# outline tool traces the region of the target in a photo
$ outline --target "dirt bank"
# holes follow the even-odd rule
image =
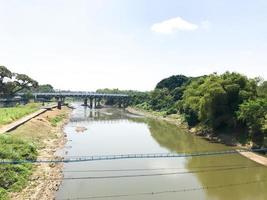
[[[129,107],[125,109],[127,110],[127,111],[134,114],[140,115],[151,118],[159,120],[163,120],[169,122],[178,126],[182,128],[188,128],[188,126],[184,124],[179,116],[175,115],[171,115],[166,117],[160,116],[162,115],[157,115],[148,111],[140,110],[135,108]]]
[[[14,130],[8,133],[20,138],[31,141],[38,146],[38,158],[49,158],[54,159],[58,156],[55,155],[56,151],[63,147],[66,141],[66,137],[63,131],[63,126],[68,120],[71,109],[64,107],[60,110],[55,109],[46,112],[30,120],[21,126]],[[62,174],[62,170],[63,164],[47,164],[43,163],[41,164],[36,164],[34,170],[26,187],[21,192],[15,193],[10,193],[10,198],[14,200],[20,200],[24,199],[35,200],[49,200],[55,198],[55,193],[58,189],[61,182]],[[57,116],[64,116],[62,121],[59,122],[55,125],[50,122]],[[51,178],[56,179],[58,180],[51,180]]]

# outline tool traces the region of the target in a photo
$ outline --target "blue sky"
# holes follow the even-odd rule
[[[190,76],[197,76],[215,72],[236,71],[252,77],[260,76],[267,79],[267,0],[261,0],[131,0],[0,0],[0,65],[4,65],[16,72],[28,74],[41,83],[50,83],[57,88],[90,91],[99,88],[113,88],[147,90],[151,90],[159,80],[174,74],[184,74]]]

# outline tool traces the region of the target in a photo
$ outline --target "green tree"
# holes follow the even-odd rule
[[[257,91],[259,96],[267,96],[267,81],[264,81],[258,86]]]
[[[55,91],[52,85],[48,84],[43,84],[45,85],[40,85],[36,88],[35,88],[31,91],[35,92],[46,93],[51,93],[55,92]]]
[[[239,111],[237,113],[238,119],[244,122],[248,128],[252,141],[258,146],[262,146],[263,144],[264,138],[264,134],[266,134],[266,130],[267,104],[267,98],[258,98],[256,99],[247,101],[240,105]]]
[[[170,94],[169,90],[166,88],[162,88],[164,89],[155,89],[155,90],[151,92],[150,97],[150,103],[153,110],[158,111],[165,111],[170,108],[174,105],[174,101],[172,96]]]
[[[0,66],[0,95],[3,96],[11,96],[18,92],[23,90],[26,89],[36,88],[38,86],[38,82],[34,80],[28,76],[24,74],[13,73],[5,67],[4,66]]]
[[[236,112],[240,104],[245,101],[256,97],[256,81],[248,78],[240,74],[236,73],[231,73],[227,72],[222,75],[213,74],[208,76],[202,77],[193,81],[189,84],[184,92],[183,99],[179,104],[179,110],[183,113],[185,113],[186,120],[189,122],[189,125],[194,125],[199,122],[200,122],[214,129],[227,128],[225,127],[232,128],[236,126]]]
[[[166,78],[162,80],[156,85],[156,89],[160,89],[167,88],[169,90],[173,90],[178,87],[180,87],[185,84],[186,84],[189,79],[189,78],[183,75],[176,75],[174,76],[173,76]]]

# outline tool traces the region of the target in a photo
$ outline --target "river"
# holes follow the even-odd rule
[[[222,200],[267,199],[267,168],[257,164],[237,154],[224,155],[181,158],[133,159],[100,161],[72,163],[66,163],[63,170],[64,178],[59,190],[56,195],[56,200],[71,199],[108,199],[115,200],[119,199],[128,200],[175,200],[195,199],[202,200]],[[121,109],[108,108],[93,110],[79,106],[75,104],[76,109],[73,110],[70,121],[65,127],[68,141],[63,151],[65,157],[76,156],[122,154],[155,153],[182,152],[187,153],[201,151],[213,151],[227,150],[231,148],[221,144],[211,143],[201,138],[192,135],[174,125],[162,121],[158,121],[131,114]],[[88,129],[83,132],[77,132],[76,127],[84,127]]]

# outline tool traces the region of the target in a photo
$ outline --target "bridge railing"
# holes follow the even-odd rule
[[[109,94],[105,93],[87,92],[56,92],[54,93],[31,93],[36,97],[129,97],[129,95],[125,94]],[[17,93],[18,96],[23,96],[26,94],[24,93]]]

